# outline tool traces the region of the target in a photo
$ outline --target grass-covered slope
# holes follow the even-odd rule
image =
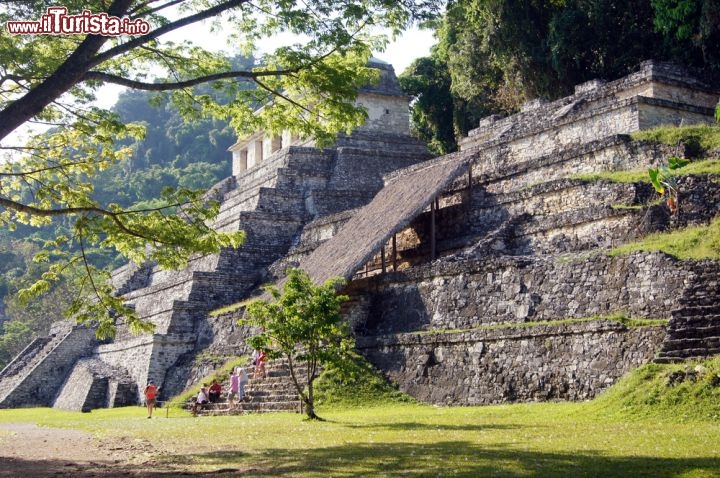
[[[642,140],[653,141],[669,145],[685,144],[691,155],[701,156],[708,151],[720,149],[720,125],[701,124],[679,127],[667,126],[636,132],[631,135],[634,140]]]
[[[602,395],[588,405],[588,411],[598,414],[598,418],[609,416],[622,419],[641,420],[651,419],[672,422],[697,421],[708,421],[720,424],[720,356],[706,361],[671,364],[647,364],[627,375]]]
[[[648,235],[640,240],[628,243],[613,249],[609,254],[614,255],[626,254],[636,251],[661,251],[679,259],[707,259],[720,260],[720,217],[716,217],[708,226],[693,226],[678,230]]]

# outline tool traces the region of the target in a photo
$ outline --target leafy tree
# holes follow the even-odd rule
[[[2,324],[2,334],[0,334],[0,369],[4,368],[17,354],[23,350],[29,342],[31,342],[35,335],[35,333],[27,323],[19,321],[9,321]]]
[[[275,285],[264,288],[271,296],[270,300],[258,299],[248,305],[243,323],[259,327],[259,333],[247,340],[254,349],[266,351],[269,358],[287,358],[293,382],[304,405],[305,413],[309,419],[317,419],[314,404],[314,382],[320,372],[320,368],[330,364],[341,369],[355,346],[349,335],[347,325],[341,314],[341,305],[349,297],[337,294],[337,289],[343,282],[341,278],[331,279],[320,286],[315,286],[307,273],[299,269],[290,269],[281,293]]]
[[[400,85],[404,92],[414,96],[415,100],[411,105],[411,117],[412,123],[419,138],[427,142],[431,151],[439,155],[448,153],[456,149],[454,121],[454,104],[450,89],[451,80],[447,70],[447,65],[436,57],[426,57],[417,60],[404,72],[398,77]]]
[[[706,67],[716,72],[720,71],[720,17],[720,1],[716,0],[651,0],[654,13],[653,19],[656,30],[662,34],[667,41],[673,41],[673,53],[686,63],[700,67]]]
[[[23,291],[24,298],[44,292],[75,267],[84,272],[78,285],[81,293],[68,312],[82,322],[100,322],[99,335],[113,335],[113,317],[121,314],[135,331],[152,329],[112,294],[106,274],[89,262],[86,253],[91,247],[112,247],[132,262],[156,261],[161,267],[181,267],[192,253],[211,253],[241,244],[243,233],[218,233],[207,226],[218,211],[218,204],[204,204],[201,193],[183,188],[167,189],[152,207],[123,206],[117,202],[96,199],[91,179],[109,167],[133,156],[133,148],[122,142],[141,139],[147,131],[146,125],[121,122],[119,115],[92,105],[99,87],[110,84],[167,95],[186,120],[210,118],[230,123],[238,133],[263,129],[274,133],[285,129],[326,142],[337,133],[361,124],[367,113],[353,104],[358,87],[376,78],[376,73],[365,65],[372,49],[382,47],[383,40],[366,34],[366,27],[386,27],[396,34],[411,21],[433,13],[439,0],[372,0],[331,2],[322,0],[68,0],[62,3],[70,15],[88,12],[147,22],[147,33],[117,36],[90,35],[12,35],[5,27],[0,38],[0,138],[4,149],[21,155],[0,164],[0,225],[10,228],[49,225],[58,215],[67,218],[69,231],[48,242],[38,261],[56,260],[40,280]],[[184,43],[163,42],[163,35],[206,20],[215,28],[233,29],[233,43],[243,52],[253,52],[259,44],[285,31],[302,37],[302,42],[279,48],[263,56],[259,67],[235,69],[224,56]],[[0,21],[39,20],[56,2],[48,0],[10,1],[1,1]],[[51,125],[53,130],[32,136],[26,144],[15,143],[12,134],[28,124]],[[194,87],[206,83],[229,99],[223,103]],[[266,105],[258,115],[253,112],[259,104]],[[157,72],[155,79],[147,72]]]
[[[47,334],[50,324],[62,316],[63,310],[69,306],[73,297],[72,284],[64,280],[51,284],[46,294],[23,301],[17,295],[18,290],[27,287],[48,271],[48,264],[32,262],[33,257],[39,250],[38,246],[29,241],[20,241],[9,240],[0,242],[0,324],[0,370],[35,337]]]

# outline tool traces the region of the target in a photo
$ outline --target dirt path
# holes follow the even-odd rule
[[[182,451],[159,450],[146,440],[126,438],[97,439],[89,433],[70,429],[40,427],[30,423],[0,424],[0,478],[92,477],[101,478],[141,477],[158,478],[183,477],[201,478],[206,477],[220,478],[239,477],[256,470],[250,468],[246,470],[223,468],[204,473],[190,471],[187,461],[169,459]]]
[[[153,448],[152,444],[143,440],[121,439],[99,440],[87,433],[71,429],[45,428],[27,423],[0,424],[0,478],[70,477],[96,477],[101,478],[138,477],[205,476],[177,469],[159,468],[155,460],[159,452]]]

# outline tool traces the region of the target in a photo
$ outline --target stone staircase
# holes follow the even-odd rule
[[[251,413],[284,412],[302,412],[302,404],[292,380],[287,360],[273,360],[267,364],[265,378],[254,379],[250,372],[250,379],[245,389],[245,401],[239,403],[231,404],[227,401],[226,394],[230,387],[229,380],[222,383],[223,397],[223,402],[208,405],[199,410],[198,415],[205,416],[237,415]],[[300,372],[304,372],[303,367]]]
[[[48,337],[35,340],[29,345],[9,364],[0,373],[0,408],[51,404],[62,384],[47,380],[49,374],[65,374],[79,358],[85,356],[96,343],[94,330],[76,325],[68,321],[54,323]]]
[[[700,263],[695,277],[691,284],[687,287],[680,301],[681,307],[673,311],[667,330],[667,335],[658,357],[655,361],[659,363],[667,363],[683,361],[689,359],[701,359],[713,355],[720,354],[720,267],[708,261]]]

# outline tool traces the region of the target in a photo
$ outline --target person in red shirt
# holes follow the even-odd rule
[[[216,403],[220,401],[221,393],[221,385],[216,381],[218,380],[214,380],[208,390],[209,400],[212,403]]]
[[[146,404],[148,413],[148,418],[152,418],[152,414],[154,409],[159,388],[150,380],[147,385],[144,391],[145,399]]]

